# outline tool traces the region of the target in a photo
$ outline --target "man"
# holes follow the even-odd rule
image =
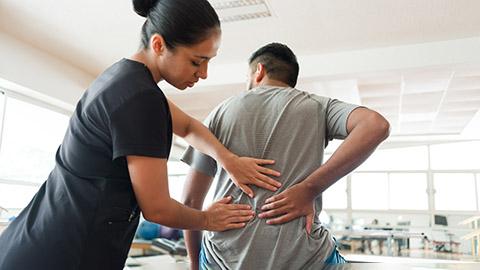
[[[209,128],[227,148],[239,155],[276,160],[271,168],[281,172],[277,180],[283,184],[277,191],[245,186],[236,187],[222,168],[219,173],[214,195],[216,199],[228,196],[233,196],[232,202],[250,204],[257,214],[243,229],[220,232],[205,232],[203,236],[197,231],[186,231],[185,236],[192,269],[290,269],[317,269],[324,264],[340,263],[345,262],[336,249],[332,234],[321,225],[318,218],[321,208],[321,194],[330,186],[361,164],[389,134],[389,124],[381,115],[369,109],[312,94],[295,89],[299,68],[295,55],[287,46],[273,42],[257,50],[250,58],[250,75],[249,90],[225,101],[212,111],[206,121]],[[200,209],[218,167],[213,159],[189,148],[182,159],[191,166],[184,190],[184,204]],[[322,165],[324,148],[333,138],[345,140],[326,163]],[[254,197],[245,195],[254,192]]]

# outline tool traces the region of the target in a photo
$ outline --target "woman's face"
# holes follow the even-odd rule
[[[197,44],[188,46],[178,46],[171,50],[165,47],[165,53],[158,57],[157,62],[158,69],[161,77],[163,79],[173,86],[181,90],[183,90],[188,87],[193,87],[196,82],[200,79],[206,79],[209,60],[216,56],[220,43],[221,35],[220,31],[214,31],[207,39]]]

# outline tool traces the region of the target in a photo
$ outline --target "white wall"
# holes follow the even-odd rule
[[[83,71],[62,60],[57,58],[42,51],[29,44],[27,44],[8,35],[0,32],[0,86],[6,88],[19,94],[41,99],[65,109],[72,110],[74,106],[91,81],[94,79],[94,76]]]

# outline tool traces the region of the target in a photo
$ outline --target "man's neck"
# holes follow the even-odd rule
[[[290,87],[289,85],[281,81],[270,79],[265,79],[267,80],[262,80],[257,86],[257,87],[264,86],[283,87]]]

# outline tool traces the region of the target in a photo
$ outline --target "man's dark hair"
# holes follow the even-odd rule
[[[262,63],[269,78],[283,82],[292,87],[296,86],[299,70],[299,66],[295,55],[290,48],[283,44],[277,43],[271,43],[262,47],[253,53],[249,59],[249,64],[252,69],[254,69],[258,63]]]

